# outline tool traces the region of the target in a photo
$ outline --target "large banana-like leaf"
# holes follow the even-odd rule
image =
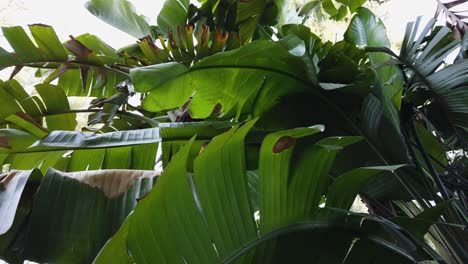
[[[130,1],[124,0],[91,0],[86,3],[86,8],[94,15],[109,24],[137,38],[141,38],[149,35],[150,36],[155,37],[150,27],[143,16],[136,14],[134,6]]]
[[[265,8],[268,1],[264,0],[253,0],[251,1],[239,1],[237,8],[236,24],[238,25],[239,29],[239,37],[242,43],[247,43],[251,41],[254,34],[265,11]]]
[[[205,118],[211,115],[216,105],[221,105],[221,113],[225,116],[238,116],[245,113],[253,113],[254,116],[258,116],[273,106],[280,97],[290,93],[313,89],[312,85],[316,82],[316,75],[310,71],[302,57],[294,55],[303,55],[305,51],[303,41],[292,47],[288,43],[291,39],[298,40],[294,35],[282,42],[276,43],[265,41],[256,41],[242,48],[214,55],[206,58],[197,63],[188,70],[178,69],[182,66],[164,64],[134,69],[131,73],[136,91],[146,92],[150,91],[149,95],[141,102],[144,108],[155,112],[180,107],[191,98],[188,108],[193,118]],[[172,73],[163,74],[160,80],[157,74],[163,71],[175,69]]]
[[[128,170],[107,170],[66,173],[51,169],[43,177],[31,207],[31,214],[26,223],[21,229],[17,231],[17,241],[23,239],[21,244],[25,253],[20,253],[22,258],[43,262],[68,263],[90,263],[109,237],[114,234],[137,203],[137,199],[141,198],[152,188],[157,176],[154,171]],[[28,171],[11,174],[13,180],[8,183],[13,184],[16,179],[21,180],[21,173],[28,173]],[[1,200],[2,205],[10,205],[7,215],[16,211],[16,204],[8,204]],[[9,248],[10,252],[17,250],[15,244],[11,243]],[[21,195],[21,191],[17,189],[17,194]],[[20,233],[23,238],[18,238]],[[4,237],[0,237],[1,242]]]
[[[173,32],[177,32],[177,28],[182,29],[187,23],[187,17],[190,1],[188,0],[166,0],[160,12],[157,17],[157,24],[160,29],[167,34],[168,31],[172,30]]]
[[[24,170],[38,168],[44,172],[50,167],[66,171],[94,170],[119,168],[124,169],[154,169],[157,148],[160,141],[170,145],[174,143],[183,144],[195,134],[199,135],[199,141],[200,145],[234,125],[229,122],[196,122],[194,123],[160,123],[158,128],[110,132],[99,134],[88,132],[64,131],[55,130],[43,137],[38,137],[27,132],[13,129],[0,130],[0,154],[4,154],[0,161],[0,165],[9,164],[10,169]],[[172,151],[163,152],[164,165],[179,148],[174,147]]]
[[[20,199],[29,177],[33,174],[37,174],[39,172],[35,170],[31,171],[13,171],[7,174],[0,175],[0,213],[2,216],[2,220],[0,224],[0,235],[5,234],[9,230],[13,223],[15,217],[16,209],[20,201]]]
[[[377,80],[375,86],[375,93],[379,98],[382,103],[385,117],[390,121],[397,131],[400,131],[399,126],[399,121],[398,110],[401,104],[401,96],[403,85],[403,76],[397,66],[393,65],[383,65],[391,59],[390,55],[383,53],[370,53],[369,58],[372,65],[378,69],[375,70]],[[365,47],[369,48],[378,47],[390,47],[390,43],[386,35],[385,27],[380,19],[376,17],[371,11],[365,8],[358,8],[357,13],[353,18],[344,36],[345,40],[359,47]]]
[[[110,261],[121,263],[172,262],[183,261],[187,263],[255,263],[267,261],[277,254],[276,264],[289,257],[301,263],[311,261],[320,257],[342,263],[349,252],[354,238],[370,241],[377,251],[396,257],[406,263],[419,260],[420,246],[415,240],[408,239],[396,225],[364,216],[344,216],[335,210],[318,208],[320,198],[327,189],[327,176],[335,155],[343,147],[354,142],[358,138],[328,138],[315,143],[300,138],[318,132],[320,127],[300,128],[267,136],[262,146],[260,154],[260,219],[257,227],[254,220],[254,211],[250,200],[244,153],[244,138],[255,120],[235,128],[213,139],[201,152],[195,160],[194,174],[187,173],[187,161],[194,138],[177,153],[167,167],[154,189],[140,202],[119,231],[106,245],[95,259],[95,263],[106,263]],[[320,232],[326,232],[335,238],[329,248],[316,249],[308,247],[305,255],[288,255],[294,251],[283,251],[282,249],[300,248],[305,239],[311,243],[318,243],[323,237]],[[384,226],[378,232],[388,229],[391,240],[371,229],[360,229],[364,220]],[[350,189],[334,187],[330,192],[347,192],[346,204],[353,200],[358,187]],[[351,182],[356,176],[345,177]],[[297,238],[298,231],[305,235]],[[117,260],[111,256],[122,256]]]

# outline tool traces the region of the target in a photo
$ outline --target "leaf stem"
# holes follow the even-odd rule
[[[142,121],[146,123],[147,123],[153,127],[157,127],[159,124],[159,122],[145,116],[140,115],[125,111],[118,110],[116,113],[119,115],[128,116]],[[43,116],[59,115],[63,114],[74,113],[95,113],[101,111],[101,109],[72,109],[74,110],[63,111],[59,113],[44,113]]]
[[[99,68],[117,73],[124,76],[129,77],[129,73],[116,69],[107,65],[102,65],[94,63],[79,61],[64,61],[54,60],[50,60],[48,61],[23,63],[11,65],[12,66],[24,66],[37,68],[54,69],[58,67],[51,67],[46,65],[49,63],[54,63],[63,64],[65,63],[75,65],[85,65],[90,67]]]

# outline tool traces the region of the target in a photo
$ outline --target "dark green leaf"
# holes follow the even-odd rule
[[[71,173],[67,174],[51,169],[44,177],[35,199],[31,214],[25,254],[27,258],[42,262],[90,263],[104,244],[117,230],[134,207],[137,199],[141,197],[140,190],[146,184],[153,184],[147,181],[143,184],[142,177],[151,177],[155,175],[153,171],[137,171],[108,170]]]
[[[18,205],[25,186],[29,177],[33,174],[40,172],[34,170],[32,171],[13,171],[7,174],[1,175],[0,180],[0,215],[2,215],[2,220],[0,223],[0,235],[5,234],[10,228],[13,223]]]

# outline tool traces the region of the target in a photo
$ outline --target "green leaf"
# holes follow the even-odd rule
[[[262,222],[261,229],[262,233],[266,233],[288,221],[286,212],[288,199],[288,180],[291,167],[291,159],[295,146],[295,140],[307,136],[312,135],[323,130],[323,125],[309,128],[300,128],[271,134],[265,138],[260,149],[259,172],[259,186],[260,208],[262,216]],[[285,144],[282,142],[290,142],[293,144]]]
[[[63,90],[63,89],[57,86],[48,84],[36,84],[36,90],[40,95],[45,106],[48,114],[60,114],[58,115],[46,116],[47,129],[52,130],[74,130],[77,124],[76,117],[75,113],[62,114],[62,113],[70,110],[68,99]]]
[[[10,116],[5,119],[5,120],[15,124],[23,128],[28,132],[35,136],[35,137],[40,138],[44,137],[48,134],[48,130],[43,127],[40,125],[28,115],[24,113],[20,112],[17,112],[19,113]]]
[[[185,65],[175,62],[169,62],[167,63],[157,64],[144,67],[135,68],[130,71],[130,76],[133,82],[137,84],[137,88],[139,92],[149,92],[158,86],[162,85],[166,82],[176,77],[185,73],[189,70]],[[151,82],[147,81],[151,79]]]
[[[428,232],[429,228],[440,218],[444,211],[447,207],[453,201],[449,200],[448,201],[444,201],[431,208],[426,209],[419,214],[412,218],[400,217],[396,217],[391,220],[420,239],[423,239],[424,235]]]
[[[439,172],[437,173],[442,173],[447,165],[447,156],[446,152],[436,137],[422,125],[420,123],[416,123],[415,128],[417,135],[423,146],[428,155],[429,155],[438,162],[433,163],[434,168]],[[426,164],[423,162],[423,158],[420,152],[417,151],[415,154],[419,160],[420,164]]]
[[[327,207],[341,208],[342,209],[349,210],[357,195],[359,191],[361,191],[369,179],[383,171],[394,171],[401,167],[401,164],[396,166],[368,167],[354,169],[354,170],[347,172],[337,177],[328,189],[326,204]]]
[[[334,16],[338,14],[338,10],[332,0],[323,0],[322,2],[322,6],[325,11],[331,16]]]
[[[14,221],[8,232],[0,236],[0,251],[1,259],[10,263],[19,263],[24,262],[24,258],[21,256],[17,256],[17,239],[16,241],[17,236],[21,234],[22,229],[27,218],[29,216],[30,210],[29,208],[18,207],[16,213]]]
[[[103,249],[97,259],[103,264],[112,255],[128,254],[121,258],[122,264],[127,262],[164,261],[170,263],[181,259],[189,263],[234,263],[241,260],[245,263],[292,258],[300,263],[308,262],[312,259],[333,259],[341,263],[350,251],[353,239],[358,238],[370,242],[374,251],[380,254],[395,255],[407,261],[412,259],[422,251],[405,237],[397,226],[371,217],[319,208],[314,198],[322,195],[323,179],[327,179],[329,168],[337,151],[357,140],[356,138],[328,138],[313,144],[295,144],[298,139],[319,132],[324,127],[300,128],[269,135],[262,144],[259,177],[260,215],[259,228],[255,224],[245,167],[244,138],[255,120],[240,127],[236,127],[213,139],[201,152],[195,160],[194,174],[187,173],[188,161],[194,139],[190,140],[174,157],[164,171],[158,183],[146,197],[140,201],[128,221]],[[298,248],[321,242],[324,233],[333,237],[332,241],[326,243],[327,248],[312,252],[308,246],[306,255],[293,255],[294,251],[283,251],[285,245],[291,245],[287,249]],[[387,240],[388,235],[361,228],[364,219],[384,225],[383,230],[405,242],[395,246],[392,239]],[[284,221],[266,232],[258,233],[257,228],[263,230],[279,219]],[[264,203],[276,201],[275,209],[284,208],[273,213]],[[274,192],[274,184],[281,190]],[[280,184],[278,175],[283,176]],[[284,167],[275,166],[280,162]]]
[[[19,56],[19,60],[24,60],[29,59],[33,61],[40,61],[42,58],[41,54],[38,49],[27,35],[23,28],[18,26],[13,27],[2,27],[3,34],[10,44],[17,55]],[[10,66],[8,65],[1,65],[4,66]]]
[[[29,28],[32,35],[39,48],[43,52],[44,52],[46,57],[61,60],[67,60],[68,56],[67,50],[65,48],[61,43],[56,34],[53,28],[49,26],[40,24],[29,25]]]
[[[0,129],[0,138],[1,142],[0,147],[1,152],[12,153],[17,152],[21,152],[28,148],[29,146],[37,140],[37,138],[31,134],[26,132],[14,129]]]
[[[77,40],[95,53],[95,54],[100,56],[102,60],[104,60],[106,63],[110,64],[114,62],[124,62],[123,59],[118,56],[115,49],[106,43],[97,36],[87,33],[80,35],[74,38]],[[108,62],[106,60],[106,58],[114,59],[112,61]]]
[[[4,101],[6,100],[5,104],[2,101],[2,109],[7,112],[11,110],[6,110],[11,107],[7,103],[7,99],[13,97],[15,101],[19,104],[24,112],[34,118],[40,116],[45,109],[45,107],[39,97],[34,95],[29,95],[24,88],[20,85],[18,81],[13,79],[5,82],[0,81],[0,87],[5,91],[11,96],[5,95]]]
[[[182,258],[189,263],[199,262],[204,263],[215,263],[219,261],[210,238],[206,232],[204,223],[199,215],[199,209],[192,196],[190,180],[186,172],[186,163],[193,138],[176,155],[172,161],[166,168],[158,183],[148,195],[140,202],[132,215],[132,222],[139,224],[130,226],[127,242],[128,250],[137,263],[150,259],[154,261],[164,261],[171,263]],[[174,232],[180,232],[187,235],[181,236],[173,236]],[[149,241],[140,239],[149,234]],[[189,238],[196,238],[196,243]]]
[[[37,174],[39,171],[34,170],[30,171],[13,171],[7,174],[1,175],[0,180],[0,213],[2,216],[2,220],[0,223],[0,235],[4,234],[9,230],[13,223],[18,205],[25,186],[27,182],[29,177],[33,174]]]
[[[409,72],[415,77],[409,84],[410,88],[405,97],[414,104],[421,105],[427,100],[433,101],[428,108],[428,118],[434,126],[448,137],[454,134],[463,141],[468,134],[468,123],[467,119],[468,107],[468,96],[464,89],[466,86],[466,81],[468,60],[462,59],[452,64],[447,65],[441,68],[448,56],[460,47],[460,40],[453,39],[451,32],[447,27],[434,27],[435,23],[435,19],[430,20],[417,37],[421,17],[414,22],[408,23],[400,54],[400,58],[405,65],[410,69]],[[449,75],[451,80],[446,81]]]
[[[142,104],[145,109],[156,112],[181,107],[193,95],[188,108],[193,118],[206,118],[212,113],[216,105],[221,104],[222,116],[239,116],[244,113],[252,113],[256,117],[273,106],[278,98],[286,94],[292,93],[307,89],[308,83],[314,83],[316,76],[310,73],[302,58],[292,55],[287,48],[278,43],[263,41],[257,41],[245,47],[227,52],[221,53],[205,58],[193,66],[188,72],[176,76],[160,85],[153,85],[154,80],[147,69],[136,69],[132,72],[133,82],[137,91],[147,91],[152,87],[148,96],[143,100]],[[140,74],[145,74],[149,78],[140,78]],[[159,72],[159,68],[153,72]]]
[[[231,122],[194,122],[186,123],[180,122],[178,123],[160,123],[158,128],[152,128],[136,130],[118,131],[99,134],[88,132],[66,131],[55,130],[49,133],[46,137],[39,139],[31,134],[23,131],[12,129],[0,129],[0,153],[5,153],[54,152],[58,150],[97,149],[104,148],[121,147],[133,145],[141,145],[173,140],[187,140],[195,134],[199,135],[199,139],[209,139],[223,132],[235,124]],[[144,159],[144,156],[137,159]]]
[[[254,220],[254,215],[248,191],[245,159],[243,155],[244,151],[244,138],[254,124],[256,120],[247,123],[239,128],[235,128],[213,139],[198,157],[196,158],[194,166],[194,180],[197,187],[197,193],[199,198],[210,235],[215,245],[220,258],[224,259],[233,253],[247,241],[256,237],[257,232]],[[218,213],[226,208],[235,208],[236,212],[227,217]],[[229,229],[233,230],[229,232],[224,232]],[[236,159],[231,158],[237,156]]]
[[[166,0],[160,12],[157,17],[157,24],[160,29],[167,34],[169,30],[176,32],[178,27],[183,29],[187,22],[187,17],[190,1],[188,0]]]
[[[109,66],[115,63],[123,63],[123,60],[116,54],[115,50],[110,47],[97,37],[89,34],[84,34],[77,37],[72,41],[82,44],[92,52],[87,57],[72,57],[64,46],[59,40],[52,27],[40,24],[36,24],[29,27],[34,40],[39,47],[36,47],[33,42],[21,27],[3,28],[10,44],[14,49],[16,53],[9,53],[0,48],[0,56],[4,56],[0,63],[0,69],[16,65],[16,69],[20,69],[24,66],[51,69],[57,69],[51,72],[45,80],[46,84],[59,77],[59,86],[63,87],[67,95],[78,96],[96,96],[100,97],[113,95],[116,91],[114,86],[124,80],[125,73],[110,70]],[[30,113],[31,107],[37,107],[35,104],[41,105],[40,101],[34,96],[25,98],[22,94],[16,92],[16,96],[21,96],[20,104],[26,103],[29,108],[24,110],[35,118],[36,114]],[[84,67],[91,70],[88,75],[87,82],[84,83],[84,88],[81,83],[82,79],[79,67]],[[9,80],[7,84],[15,89],[23,89],[18,85]]]
[[[34,202],[29,223],[29,231],[27,235],[25,255],[28,259],[45,262],[90,263],[104,244],[117,230],[136,205],[136,199],[141,198],[140,189],[146,189],[146,185],[152,185],[152,181],[141,181],[145,177],[152,177],[156,174],[152,171],[137,171],[107,170],[70,173],[64,173],[52,169],[47,172],[42,181]]]
[[[259,23],[266,6],[267,2],[266,0],[253,0],[249,1],[239,1],[237,8],[236,24],[238,25],[239,29],[239,34],[240,40],[242,44],[247,43],[251,41],[254,33]]]
[[[135,9],[132,3],[126,0],[91,0],[86,3],[85,7],[94,15],[100,19],[113,26],[137,38],[141,38],[148,35],[154,37],[154,35],[144,17],[135,13]]]
[[[0,87],[0,103],[2,107],[2,109],[0,112],[0,122],[4,121],[7,117],[18,112],[22,112],[20,106],[12,95],[10,95],[4,87]]]
[[[9,43],[13,48],[16,53],[10,53],[1,49],[0,53],[4,58],[0,63],[0,69],[11,66],[15,66],[19,69],[24,66],[43,68],[54,68],[58,69],[45,80],[50,81],[62,75],[65,70],[82,67],[90,67],[102,74],[107,72],[106,64],[110,65],[123,62],[109,46],[93,35],[87,34],[82,35],[73,40],[76,43],[84,44],[89,50],[91,47],[91,53],[85,57],[81,56],[76,58],[70,57],[68,52],[64,46],[59,40],[54,31],[50,26],[40,24],[30,25],[30,30],[33,37],[39,47],[36,47],[32,40],[21,27],[16,27],[2,28]],[[123,75],[119,71],[118,75]],[[113,71],[114,76],[117,73]]]
[[[386,35],[385,28],[381,20],[376,17],[371,11],[365,8],[358,8],[357,13],[353,18],[344,36],[345,40],[360,47],[390,47],[389,41]],[[377,79],[376,88],[376,95],[380,100],[383,106],[385,116],[392,124],[397,131],[400,131],[399,126],[399,120],[398,113],[401,103],[401,96],[403,85],[403,78],[401,73],[397,66],[393,65],[388,65],[375,70]],[[379,52],[373,52],[368,55],[372,65],[377,66],[390,60],[391,56],[385,53]]]
[[[358,8],[362,6],[366,1],[367,0],[334,0],[337,2],[341,3],[345,5],[349,8],[351,12],[353,12]]]
[[[117,232],[112,238],[108,240],[94,260],[93,263],[99,264],[100,263],[126,263],[128,264],[135,263],[135,261],[132,257],[127,254],[128,250],[127,249],[126,240],[128,236],[129,229],[133,218],[129,216],[125,221],[121,227]]]
[[[167,124],[167,127],[161,123],[162,128],[151,128],[136,130],[120,131],[98,134],[87,132],[53,131],[47,136],[34,143],[31,148],[37,147],[38,148],[46,147],[52,149],[69,149],[92,148],[98,148],[124,146],[161,142],[163,138],[167,140],[174,139],[187,139],[198,132],[203,137],[209,137],[218,134],[217,129],[211,128],[204,123],[193,125],[187,124],[186,128],[182,123]],[[174,127],[169,127],[171,125]]]

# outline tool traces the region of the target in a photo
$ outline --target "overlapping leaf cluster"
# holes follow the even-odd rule
[[[0,225],[0,257],[13,263],[29,259],[41,262],[76,263],[90,262],[103,263],[181,262],[188,263],[412,263],[431,260],[443,263],[465,263],[468,259],[466,250],[467,200],[467,163],[466,145],[468,126],[467,62],[463,54],[466,38],[462,24],[440,27],[433,20],[420,31],[420,19],[408,25],[399,55],[392,51],[382,21],[362,5],[366,1],[311,1],[299,7],[282,0],[217,1],[205,0],[196,5],[184,0],[166,0],[154,27],[126,0],[91,0],[85,5],[89,11],[106,22],[135,37],[135,42],[116,51],[95,36],[85,34],[61,43],[51,27],[39,24],[30,26],[31,37],[20,27],[3,28],[3,32],[13,50],[0,49],[0,68],[13,68],[11,80],[0,81],[0,160],[4,174],[0,175],[0,214],[6,216]],[[302,23],[312,14],[340,19],[351,13],[352,18],[342,40],[335,43],[322,41]],[[21,86],[14,78],[24,66],[38,68],[35,89]],[[370,212],[360,215],[349,211],[358,193]],[[453,9],[460,1],[439,3],[439,12],[462,19]],[[89,109],[74,109],[72,96],[91,97]],[[88,116],[88,126],[77,125],[77,114]],[[461,46],[460,56],[452,63],[446,58]]]

